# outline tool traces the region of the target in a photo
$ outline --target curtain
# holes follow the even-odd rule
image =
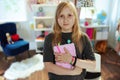
[[[0,22],[17,22],[26,21],[27,19],[26,4],[26,0],[18,0],[20,1],[16,0],[0,0]]]
[[[120,0],[112,0],[109,6],[110,6],[109,9],[109,14],[110,12],[109,17],[108,21],[109,20],[108,22],[109,26],[109,30],[108,41],[108,45],[112,47],[113,48],[115,48],[116,43],[115,36],[115,32],[117,27],[118,21],[120,18],[120,10],[119,6],[120,4]]]

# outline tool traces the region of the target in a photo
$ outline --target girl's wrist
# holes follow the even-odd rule
[[[77,61],[77,57],[73,57],[75,58],[74,61],[73,65],[71,66],[75,66]]]
[[[78,57],[72,56],[72,58],[70,62],[71,65],[74,66],[75,66],[77,58]]]
[[[72,56],[71,60],[69,64],[71,64],[71,66],[74,62],[75,58]]]

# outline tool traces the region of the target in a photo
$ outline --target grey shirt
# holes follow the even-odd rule
[[[80,53],[80,52],[76,47],[76,52],[77,58],[82,59],[96,60],[95,59],[95,57],[93,53],[94,53],[92,48],[91,45],[90,40],[89,40],[87,35],[84,33],[82,33],[82,36],[80,41],[82,41],[82,46],[83,44],[82,48],[83,47],[82,53]],[[52,46],[53,33],[50,33],[50,34],[46,36],[44,44],[44,48],[43,53],[44,51],[43,57],[43,61],[46,62],[51,62],[55,64],[55,58]],[[84,80],[85,74],[86,74],[86,70],[84,68],[81,74],[72,76],[68,75],[57,75],[53,73],[48,73],[49,79],[52,80]],[[72,43],[72,37],[71,39],[72,33],[62,33],[62,40],[61,44],[67,44],[67,41],[68,39],[71,40]]]

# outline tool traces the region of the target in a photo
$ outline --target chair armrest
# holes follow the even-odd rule
[[[101,72],[101,56],[99,54],[95,53],[93,54],[95,54],[96,64],[96,68],[92,70],[88,69],[86,70],[89,72]]]
[[[101,76],[100,78],[101,74],[101,56],[99,54],[95,53],[94,53],[96,61],[96,68],[92,70],[88,69],[87,70],[86,77],[85,75],[85,80],[101,80]]]
[[[8,43],[6,42],[8,41],[0,41],[0,44],[3,49]]]

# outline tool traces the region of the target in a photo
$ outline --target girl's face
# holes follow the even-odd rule
[[[59,24],[62,30],[62,32],[72,32],[72,28],[74,24],[75,20],[75,17],[73,13],[69,8],[70,7],[67,7],[63,8],[63,9],[59,15],[57,21],[58,19],[58,24]]]

